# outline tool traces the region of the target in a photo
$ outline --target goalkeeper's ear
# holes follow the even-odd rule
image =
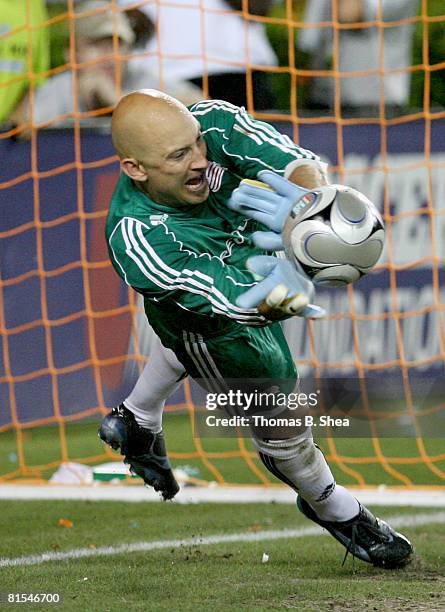
[[[134,158],[123,158],[120,162],[121,169],[127,176],[133,180],[138,181],[147,181],[147,173],[144,166]]]

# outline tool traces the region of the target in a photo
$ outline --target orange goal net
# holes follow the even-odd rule
[[[353,379],[373,390],[373,397],[390,427],[386,429],[370,418],[365,437],[343,437],[333,430],[326,431],[319,441],[340,482],[357,486],[438,487],[445,486],[444,412],[445,318],[445,100],[435,93],[445,90],[445,55],[440,57],[439,41],[445,38],[445,12],[426,0],[413,3],[412,15],[385,15],[382,0],[375,16],[346,17],[340,0],[317,3],[329,9],[315,21],[307,21],[307,3],[287,0],[266,14],[253,7],[262,3],[207,0],[110,2],[113,14],[145,9],[154,26],[153,37],[123,56],[115,31],[112,56],[117,66],[115,85],[118,96],[123,90],[122,70],[129,62],[150,66],[155,84],[162,88],[178,65],[174,78],[187,81],[187,65],[200,64],[204,97],[212,93],[212,74],[243,74],[247,109],[256,117],[266,120],[329,163],[332,181],[352,185],[366,194],[381,210],[387,227],[386,253],[374,272],[351,287],[317,291],[317,302],[329,312],[322,322],[286,321],[285,331],[302,378],[325,377]],[[21,121],[6,121],[0,134],[1,256],[0,297],[0,482],[45,482],[63,462],[93,465],[118,459],[98,442],[95,429],[103,414],[126,396],[147,360],[153,335],[145,320],[138,296],[121,283],[109,261],[103,232],[107,208],[119,171],[109,132],[110,105],[84,111],[76,98],[70,110],[42,122],[36,120],[35,94],[44,81],[70,71],[74,84],[83,67],[76,58],[75,24],[79,8],[73,0],[39,21],[33,21],[29,0],[24,0],[22,17],[10,30],[0,31],[0,44],[19,36],[26,50],[22,73],[1,75],[6,59],[0,55],[0,93],[23,81],[29,89]],[[243,484],[274,484],[259,462],[249,440],[242,438],[199,438],[194,430],[195,394],[189,380],[167,403],[165,424],[172,463],[196,483]],[[65,63],[36,69],[33,55],[37,36],[65,30]],[[365,33],[376,44],[377,55],[356,67],[342,64],[346,33]],[[186,42],[182,55],[168,38],[167,17],[179,10],[199,35],[198,53]],[[241,38],[225,41],[227,54],[209,47],[218,33],[208,31],[216,18],[222,31],[225,20],[236,20]],[[390,39],[403,27],[410,61],[405,65],[388,66]],[[378,92],[359,106],[342,95],[368,77],[376,79]],[[269,109],[256,107],[257,74],[267,75],[275,105]],[[271,56],[257,59],[254,35],[271,42]],[[404,99],[390,97],[393,81],[410,88]],[[229,46],[242,45],[241,59],[230,59]],[[317,85],[330,85],[330,96],[317,98]],[[319,40],[324,41],[323,62],[320,58]],[[89,9],[89,17],[103,10]],[[188,37],[183,29],[175,37]]]

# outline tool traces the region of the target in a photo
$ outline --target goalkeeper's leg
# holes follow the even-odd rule
[[[178,360],[172,350],[164,347],[156,335],[150,354],[150,357],[132,391],[123,403],[134,415],[137,422],[140,426],[156,433],[162,430],[162,416],[165,403],[169,396],[176,391],[187,374],[183,366]]]
[[[298,507],[305,516],[328,530],[352,555],[379,567],[394,568],[403,566],[410,560],[413,550],[411,543],[402,535],[396,532],[385,522],[377,518],[366,508],[361,505],[346,488],[337,485],[330,469],[320,449],[314,443],[309,429],[307,432],[294,438],[278,440],[253,438],[255,445],[264,464],[271,473],[298,492]]]
[[[358,513],[359,503],[346,488],[336,484],[335,480],[322,452],[314,443],[310,429],[293,438],[278,440],[252,438],[261,459],[266,468],[278,478],[290,486],[310,503],[321,519],[333,521],[342,521],[350,519]]]
[[[166,399],[177,389],[186,373],[182,365],[176,358],[173,352],[163,347],[158,339],[151,352],[150,358],[131,393],[119,407],[115,408],[105,416],[99,429],[99,437],[116,450],[120,449],[122,455],[125,455],[125,462],[129,464],[132,472],[138,474],[146,484],[161,492],[164,499],[172,499],[180,489],[175,479],[167,456],[162,428],[162,414]]]

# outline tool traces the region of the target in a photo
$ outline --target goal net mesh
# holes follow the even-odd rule
[[[300,5],[289,0],[267,16],[249,14],[247,1],[236,14],[252,27],[265,27],[280,57],[280,66],[260,66],[250,62],[248,45],[245,82],[248,110],[257,117],[271,122],[304,146],[314,150],[330,163],[332,181],[357,187],[379,206],[387,227],[386,251],[375,272],[352,287],[318,291],[317,302],[328,310],[326,320],[316,322],[290,321],[284,327],[302,378],[316,375],[369,381],[382,392],[380,408],[400,434],[390,436],[371,421],[367,437],[345,438],[327,429],[319,441],[340,482],[357,486],[444,487],[445,454],[440,436],[445,424],[443,383],[445,351],[444,283],[445,237],[445,110],[434,103],[434,88],[445,69],[445,57],[433,57],[432,35],[445,31],[445,13],[431,14],[427,0],[420,2],[418,15],[395,21],[377,21],[346,24],[350,28],[377,28],[380,38],[379,79],[388,78],[383,61],[384,30],[410,24],[419,42],[411,64],[398,70],[417,80],[417,101],[392,117],[387,114],[383,86],[375,116],[350,116],[341,109],[340,83],[352,75],[339,72],[339,34],[347,26],[339,21],[335,1],[331,21],[315,24],[304,23]],[[0,34],[0,40],[28,33],[28,73],[22,76],[31,83],[29,124],[5,128],[0,134],[3,166],[0,170],[1,216],[0,326],[2,331],[0,374],[0,481],[43,482],[64,462],[92,465],[118,459],[99,443],[95,431],[102,416],[125,397],[148,358],[152,336],[136,294],[123,285],[110,265],[103,235],[108,203],[118,176],[118,165],[107,128],[87,128],[81,121],[105,117],[110,109],[81,113],[75,103],[67,127],[56,127],[57,121],[39,127],[33,120],[33,88],[44,78],[50,78],[66,70],[79,71],[72,47],[65,64],[39,74],[32,71],[32,39],[41,28],[66,27],[73,47],[74,2],[70,0],[66,7],[40,24],[31,24],[28,9],[19,28]],[[189,381],[168,401],[164,420],[171,461],[195,483],[273,485],[247,438],[207,438],[194,435],[194,392]],[[329,29],[332,36],[332,65],[320,71],[301,65],[294,42],[302,31],[316,27]],[[331,111],[305,108],[301,92],[314,76],[332,78],[335,84]],[[252,89],[252,72],[269,73],[278,95],[278,110],[256,111]],[[205,39],[206,10],[223,18],[232,8],[206,8],[207,2],[133,2],[124,9],[167,6],[193,12]],[[138,61],[157,60],[161,88],[163,60],[187,60],[164,50],[161,27],[157,28],[157,51],[138,51]],[[213,59],[210,51],[202,47],[203,65]],[[115,13],[124,10],[116,1],[111,2]],[[0,87],[9,87],[14,80],[1,80]],[[208,80],[204,74],[203,91],[208,93]],[[116,46],[115,60],[123,60]],[[367,76],[364,70],[351,76]]]

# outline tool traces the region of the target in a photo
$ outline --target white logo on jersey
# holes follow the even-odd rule
[[[168,217],[168,214],[164,214],[160,215],[150,215],[149,219],[152,226],[155,226],[160,224],[161,223],[165,222]]]
[[[206,170],[206,176],[209,186],[209,187],[212,192],[216,192],[220,189],[222,181],[223,176],[226,169],[215,162],[210,162]]]
[[[220,258],[222,260],[231,256],[234,245],[239,245],[243,244],[246,240],[242,233],[245,229],[250,219],[245,219],[232,233],[230,238],[226,241],[226,249],[221,253]]]

